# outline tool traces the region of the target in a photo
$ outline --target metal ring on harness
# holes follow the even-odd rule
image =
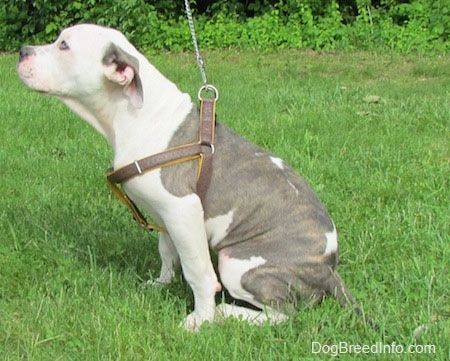
[[[198,92],[198,99],[201,100],[202,100],[202,95],[201,97],[202,92],[209,92],[213,93],[214,97],[215,100],[217,101],[219,97],[219,93],[217,89],[213,85],[207,84],[206,84],[200,88]]]

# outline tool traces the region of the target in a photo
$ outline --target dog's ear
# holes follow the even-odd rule
[[[123,86],[124,92],[129,98],[132,104],[137,108],[142,108],[143,102],[143,92],[142,83],[139,74],[139,62],[137,58],[129,54],[119,47],[112,43],[106,48],[102,61],[105,68],[104,72],[106,77],[113,82]]]

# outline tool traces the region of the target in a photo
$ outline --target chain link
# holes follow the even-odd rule
[[[191,10],[189,2],[189,0],[185,0],[185,5],[186,13],[190,30],[192,38],[197,61],[201,76],[203,81],[204,87],[208,88],[207,78],[203,59],[200,54],[197,41],[194,24]]]

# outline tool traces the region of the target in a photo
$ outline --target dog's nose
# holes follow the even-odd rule
[[[21,61],[25,58],[31,55],[34,55],[35,53],[35,51],[33,47],[29,46],[24,46],[26,47],[22,47],[19,52],[19,62]]]

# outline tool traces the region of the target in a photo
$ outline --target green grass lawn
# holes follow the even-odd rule
[[[245,137],[286,159],[308,180],[330,211],[340,234],[340,273],[368,315],[379,323],[382,331],[376,333],[331,298],[314,307],[300,309],[298,315],[280,326],[251,327],[235,320],[204,326],[198,334],[189,334],[176,326],[193,307],[191,291],[181,276],[170,287],[158,289],[142,288],[141,283],[159,271],[156,237],[135,226],[125,208],[110,193],[102,176],[113,156],[103,138],[56,100],[28,91],[15,74],[16,56],[1,55],[0,156],[0,360],[278,360],[330,360],[334,345],[373,345],[378,342],[406,347],[416,343],[418,353],[427,345],[434,345],[436,354],[341,354],[338,360],[448,360],[450,339],[450,220],[450,70],[448,58],[401,57],[368,53],[325,53],[286,51],[270,54],[230,51],[206,53],[205,58],[209,79],[222,93],[218,105],[218,118]],[[194,97],[201,83],[193,54],[165,54],[149,56],[152,63]],[[425,323],[427,330],[415,341],[412,330]],[[313,341],[323,346],[323,353],[313,353]]]

